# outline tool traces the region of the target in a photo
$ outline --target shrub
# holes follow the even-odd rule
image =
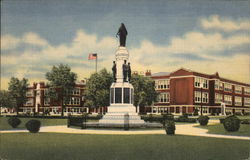
[[[245,120],[241,120],[241,124],[250,124],[250,119],[243,119]]]
[[[14,128],[18,128],[16,127],[21,124],[21,120],[19,118],[15,117],[12,117],[8,119],[8,124]]]
[[[200,125],[204,126],[208,124],[209,117],[208,116],[204,116],[203,115],[199,116],[198,120],[200,124]]]
[[[193,113],[193,116],[197,116],[199,111],[198,109],[195,109]]]
[[[165,122],[165,128],[166,132],[168,135],[172,135],[175,134],[175,128],[176,130],[175,123],[173,120],[168,120],[166,121]]]
[[[226,117],[223,124],[225,129],[230,132],[238,131],[240,127],[240,119],[234,115]]]
[[[220,123],[223,124],[225,119],[226,118],[223,118],[219,119]]]
[[[42,123],[38,120],[32,120],[28,121],[25,125],[26,127],[28,131],[29,129],[29,132],[33,133],[37,133],[39,131],[41,124]]]

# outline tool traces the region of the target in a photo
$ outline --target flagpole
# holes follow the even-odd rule
[[[96,74],[97,72],[97,59],[98,57],[96,53],[96,55]]]

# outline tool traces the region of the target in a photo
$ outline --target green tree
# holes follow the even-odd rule
[[[69,104],[68,103],[71,97],[71,93],[74,88],[76,79],[77,79],[77,74],[73,72],[71,72],[71,68],[67,65],[60,64],[59,66],[53,66],[51,71],[46,73],[46,78],[49,82],[49,91],[48,96],[52,99],[56,99],[60,101],[62,107],[61,116],[64,116],[65,104]],[[55,93],[57,92],[58,94]]]
[[[85,97],[86,102],[85,103],[86,106],[91,107],[97,108],[102,107],[109,106],[110,104],[109,98],[110,94],[110,87],[113,81],[112,74],[106,71],[108,70],[105,69],[103,69],[97,73],[92,74],[86,84]]]
[[[0,90],[0,107],[3,108],[1,107],[8,108],[15,108],[15,101],[10,95],[8,91],[4,90]]]
[[[139,75],[132,75],[131,82],[134,88],[134,105],[136,106],[143,107],[152,105],[153,102],[157,100],[158,93],[156,92],[155,87],[155,83],[151,78]]]
[[[19,78],[12,77],[10,80],[8,89],[11,100],[11,102],[12,104],[13,102],[16,109],[18,115],[19,111],[19,107],[24,105],[23,104],[27,101],[26,93],[28,88],[28,79],[23,78],[22,80],[17,79]]]

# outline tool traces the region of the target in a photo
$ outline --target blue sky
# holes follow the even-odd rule
[[[129,0],[104,0],[100,1],[94,0],[79,0],[72,1],[56,0],[52,1],[48,0],[25,0],[21,1],[15,0],[3,0],[1,3],[1,46],[2,66],[1,81],[3,88],[6,88],[8,80],[11,76],[26,77],[31,81],[45,80],[44,74],[54,65],[61,63],[69,64],[74,72],[78,73],[79,80],[87,77],[94,72],[94,61],[87,61],[88,52],[97,52],[99,56],[99,68],[106,67],[110,70],[118,44],[118,40],[115,36],[121,22],[125,23],[128,32],[127,43],[127,47],[130,53],[130,60],[132,64],[133,70],[144,71],[150,68],[152,72],[170,72],[182,67],[205,73],[213,73],[217,71],[226,78],[235,79],[249,84],[250,16],[250,1],[197,1],[179,0],[175,1],[157,0],[153,1],[147,0],[139,0],[135,1]]]

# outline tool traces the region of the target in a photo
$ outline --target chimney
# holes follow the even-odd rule
[[[147,70],[145,74],[145,76],[146,76],[150,77],[151,75],[151,70]]]

